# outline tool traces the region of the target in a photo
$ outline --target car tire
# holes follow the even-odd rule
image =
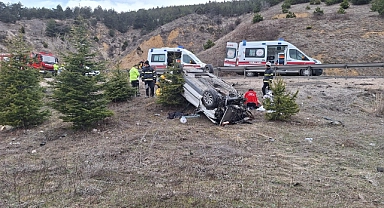
[[[212,65],[211,64],[207,64],[205,67],[205,70],[210,73],[214,73],[214,69]]]
[[[248,77],[252,77],[256,75],[256,73],[254,72],[246,72],[246,76]]]
[[[202,102],[205,107],[209,110],[211,110],[215,109],[218,105],[218,97],[217,93],[213,90],[207,90],[203,92]]]
[[[305,68],[300,70],[300,75],[303,76],[312,76],[312,69],[310,68]]]

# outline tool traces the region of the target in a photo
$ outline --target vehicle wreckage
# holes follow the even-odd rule
[[[199,113],[201,112],[205,114],[209,120],[216,124],[221,125],[250,122],[254,117],[244,104],[244,99],[242,95],[238,93],[234,87],[218,77],[204,69],[192,68],[183,67],[182,70],[185,82],[183,95],[189,103],[196,107],[196,112]]]

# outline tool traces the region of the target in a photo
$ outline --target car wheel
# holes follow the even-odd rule
[[[209,110],[215,109],[218,105],[217,98],[218,100],[218,97],[215,91],[211,90],[207,90],[203,92],[203,94],[202,101],[204,106]]]
[[[248,77],[252,77],[256,75],[256,73],[254,72],[246,72],[246,76]]]
[[[210,73],[214,73],[214,69],[212,65],[211,64],[207,64],[205,67],[205,70]]]
[[[305,68],[300,70],[300,75],[303,76],[312,76],[312,69],[310,68]]]

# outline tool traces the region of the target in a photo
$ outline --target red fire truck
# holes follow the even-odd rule
[[[44,73],[48,72],[52,72],[54,70],[54,66],[52,66],[56,63],[58,63],[58,58],[56,57],[51,53],[44,52],[40,52],[36,53],[32,52],[31,54],[32,62],[30,62],[30,66],[33,66],[31,67],[41,70],[39,71]]]

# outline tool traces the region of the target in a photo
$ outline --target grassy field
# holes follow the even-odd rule
[[[300,112],[288,122],[267,122],[262,112],[254,111],[255,119],[252,124],[217,126],[204,117],[191,118],[184,124],[177,119],[167,119],[168,113],[179,109],[166,109],[156,104],[155,98],[136,98],[126,103],[110,105],[115,112],[115,116],[93,130],[85,132],[73,131],[69,126],[54,118],[35,129],[0,131],[0,190],[0,207],[384,207],[384,174],[380,168],[384,166],[383,118],[376,115],[374,109],[379,101],[372,96],[382,93],[382,79],[365,79],[361,80],[286,78],[290,89],[299,89]],[[236,88],[241,91],[260,82],[257,77],[244,80]],[[230,79],[226,81],[238,82]]]

